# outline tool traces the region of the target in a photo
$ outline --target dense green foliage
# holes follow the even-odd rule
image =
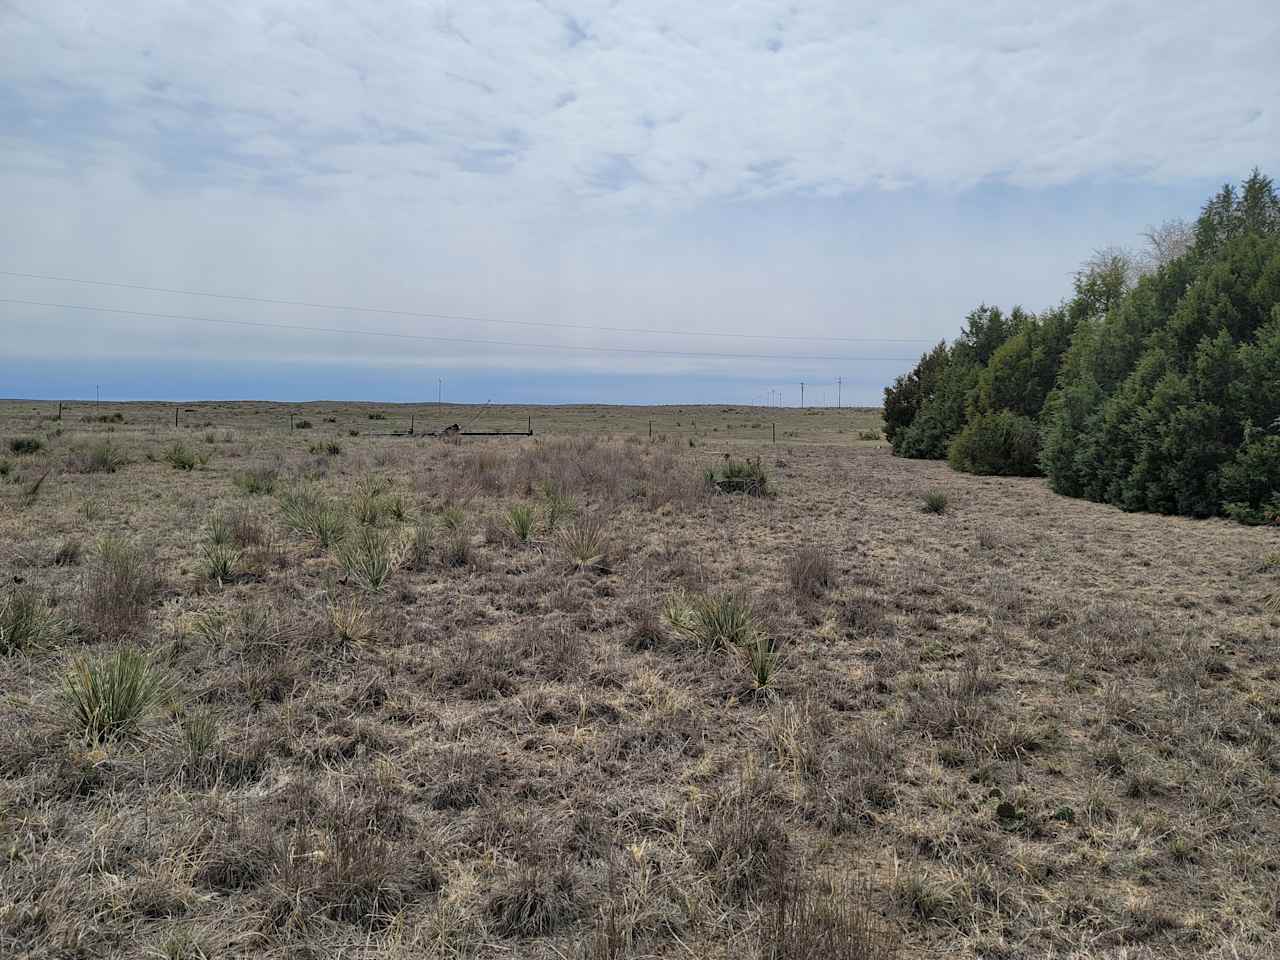
[[[993,474],[1046,474],[1055,491],[1139,510],[1205,516],[1222,513],[1253,524],[1280,521],[1280,202],[1270,180],[1256,171],[1238,190],[1228,184],[1204,208],[1185,247],[1134,282],[1132,261],[1118,253],[1102,253],[1077,275],[1073,298],[1037,316],[982,307],[970,314],[960,339],[926,353],[917,368],[886,389],[886,434],[899,456],[949,459],[956,469]]]

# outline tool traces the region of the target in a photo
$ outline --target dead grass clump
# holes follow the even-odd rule
[[[835,568],[826,550],[816,546],[804,546],[785,560],[785,568],[788,580],[794,592],[802,598],[817,599],[833,586],[835,581]]]
[[[896,953],[898,939],[893,930],[869,905],[870,889],[830,875],[817,881],[795,869],[769,898],[760,926],[758,950],[761,960],[885,960]]]
[[[870,590],[862,589],[855,592],[846,599],[840,609],[840,621],[853,637],[869,637],[883,635],[890,627],[885,606],[882,600]]]
[[[577,920],[583,908],[571,866],[561,858],[546,855],[533,857],[530,862],[521,863],[503,884],[489,896],[484,909],[500,936],[522,938],[548,936]]]
[[[710,874],[715,889],[726,902],[740,904],[756,898],[758,894],[778,884],[785,874],[790,842],[780,815],[774,807],[775,785],[772,774],[751,762],[739,770],[737,782],[717,796],[707,822],[706,838],[695,856],[699,866]]]
[[[146,624],[151,606],[160,588],[160,581],[150,560],[139,547],[107,536],[99,541],[95,558],[86,569],[80,589],[78,620],[85,633],[95,639],[116,640],[137,635]]]
[[[116,449],[111,442],[103,440],[74,447],[68,459],[67,468],[69,472],[84,474],[113,473],[125,465],[127,461],[123,454]]]
[[[268,495],[274,493],[278,480],[279,472],[276,468],[269,466],[259,466],[235,474],[234,483],[244,492],[251,495]]]

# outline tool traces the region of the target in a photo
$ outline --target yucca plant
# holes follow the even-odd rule
[[[665,614],[674,632],[705,650],[744,648],[758,640],[759,630],[750,602],[740,594],[727,593],[717,595],[688,598],[680,594],[668,599]]]
[[[396,559],[393,554],[391,533],[370,527],[362,527],[356,535],[342,544],[339,550],[339,560],[347,575],[369,590],[378,591],[386,584],[396,564]]]
[[[508,509],[507,516],[507,525],[515,539],[521,543],[527,543],[531,538],[535,523],[535,516],[533,508],[526,504],[515,504]]]
[[[753,687],[756,691],[772,694],[772,682],[776,673],[779,661],[779,652],[773,640],[759,633],[753,641],[747,643],[744,649],[745,662],[753,682]]]
[[[37,647],[50,645],[67,639],[71,634],[71,627],[50,608],[43,598],[30,588],[17,589],[0,600],[0,656]]]
[[[270,494],[274,492],[278,477],[278,471],[270,467],[258,467],[237,474],[234,479],[235,484],[247,494]]]
[[[569,565],[578,570],[603,570],[607,568],[608,541],[606,527],[598,517],[583,517],[577,519],[559,531],[556,537],[557,544],[562,555]]]
[[[175,442],[165,449],[162,455],[164,460],[176,469],[190,471],[194,470],[198,462],[198,456],[180,442]]]
[[[234,540],[233,526],[230,517],[224,512],[219,511],[210,516],[206,536],[207,543],[217,545],[231,544]]]
[[[577,504],[574,498],[548,490],[546,496],[544,507],[544,525],[548,532],[554,532],[562,523],[576,514],[577,510]]]
[[[463,567],[471,563],[472,557],[472,546],[470,532],[464,526],[449,531],[447,536],[441,541],[440,546],[441,559],[444,565],[450,567]]]
[[[228,543],[209,542],[203,545],[200,566],[205,579],[215,581],[221,584],[234,580],[238,574],[241,552]]]
[[[948,498],[945,492],[938,490],[932,490],[927,492],[923,500],[923,511],[932,514],[942,514],[946,512],[948,505]]]
[[[113,473],[126,463],[124,456],[108,441],[100,441],[75,449],[69,460],[68,467],[71,471],[79,473]]]
[[[372,618],[369,610],[360,604],[356,598],[352,597],[342,601],[332,601],[328,607],[329,617],[335,636],[345,644],[361,644],[368,640],[372,634]]]
[[[62,704],[66,710],[68,723],[89,742],[99,742],[130,737],[136,734],[145,716],[169,696],[170,690],[167,680],[145,655],[133,649],[121,648],[113,656],[97,660],[76,659],[63,681]]]
[[[303,489],[290,492],[282,498],[282,508],[286,525],[297,532],[318,542],[321,547],[328,548],[342,541],[346,534],[346,515],[335,503],[311,491]]]
[[[407,547],[404,552],[404,564],[407,568],[416,572],[423,572],[430,567],[435,540],[433,526],[428,522],[423,522],[414,527],[408,540]]]
[[[460,507],[454,506],[449,506],[442,511],[439,518],[441,524],[446,530],[453,531],[458,531],[466,526],[466,518],[465,514]]]
[[[198,766],[210,755],[216,746],[218,737],[218,725],[216,720],[206,709],[190,713],[182,719],[180,728],[184,747],[189,761],[194,765]]]

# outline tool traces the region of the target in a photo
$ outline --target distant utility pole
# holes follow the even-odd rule
[[[838,397],[837,407],[840,408],[842,405],[842,377],[837,377]]]
[[[95,384],[95,410],[100,406],[100,386]]]
[[[800,382],[800,407],[803,408],[804,406],[804,390],[805,386],[804,382]]]
[[[442,406],[443,400],[443,379],[438,377],[438,404]]]

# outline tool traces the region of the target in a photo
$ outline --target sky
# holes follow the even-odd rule
[[[1144,229],[1174,217],[1191,218],[1222,182],[1280,168],[1280,10],[1273,1],[1084,3],[632,2],[347,2],[0,0],[0,397],[128,399],[433,400],[441,388],[451,402],[800,402],[869,404],[933,342],[956,335],[967,312],[982,302],[1040,310],[1066,297],[1074,269],[1100,246],[1139,246]]]

